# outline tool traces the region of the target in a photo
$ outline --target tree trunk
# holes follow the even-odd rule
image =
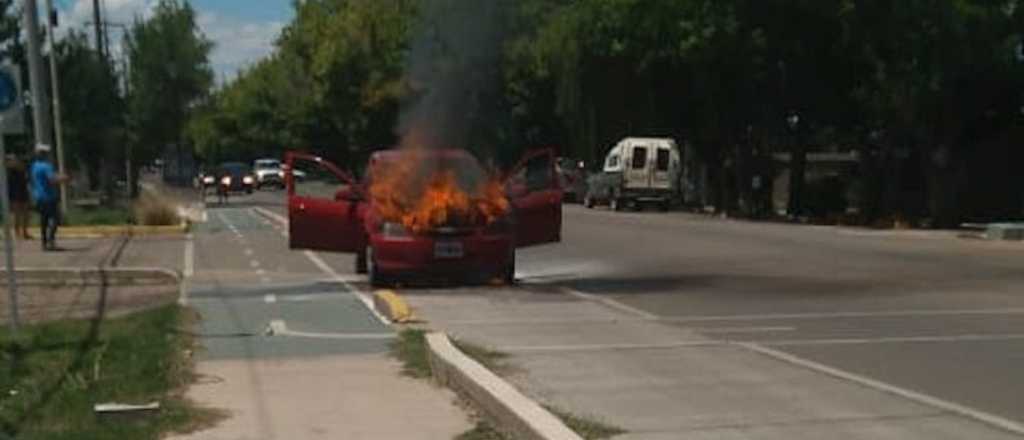
[[[789,195],[788,214],[793,217],[799,217],[804,209],[802,197],[805,179],[806,161],[806,150],[799,138],[795,138],[791,149],[790,164],[789,189]]]

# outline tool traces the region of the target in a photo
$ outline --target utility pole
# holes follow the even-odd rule
[[[24,0],[23,6],[24,10],[24,25],[27,42],[27,56],[29,67],[29,73],[30,87],[32,92],[33,124],[37,143],[44,144],[52,144],[50,125],[50,116],[42,63],[39,35],[38,12],[36,0]]]
[[[55,42],[55,29],[57,25],[52,19],[54,13],[53,4],[53,0],[46,0],[47,33],[49,38],[49,61],[53,106],[54,128],[56,139],[56,146],[58,169],[61,176],[66,175],[61,107],[60,94],[60,86],[57,65],[57,58]],[[60,185],[61,213],[66,215],[68,208],[68,200],[67,183],[62,181]]]
[[[103,23],[100,10],[100,0],[93,0],[93,20],[97,53],[103,58],[105,54],[103,38]]]

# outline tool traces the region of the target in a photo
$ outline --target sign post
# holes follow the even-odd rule
[[[13,235],[11,231],[11,215],[6,164],[0,167],[0,206],[3,217],[4,249],[5,253],[9,301],[9,324],[13,335],[18,329],[18,303],[17,285],[14,262]],[[10,69],[0,69],[0,128],[4,125],[8,111],[15,107],[20,100],[20,94],[15,79],[11,74]],[[0,130],[0,156],[6,163],[6,151],[3,130]]]

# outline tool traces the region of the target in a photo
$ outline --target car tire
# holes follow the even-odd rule
[[[502,271],[501,279],[505,284],[510,285],[516,285],[516,279],[515,275],[516,269],[516,256],[515,249],[513,248],[510,262],[506,265]]]
[[[367,255],[365,251],[357,253],[355,261],[354,268],[355,273],[360,274],[367,274],[368,272]]]
[[[377,265],[374,259],[372,246],[366,246],[365,256],[367,268],[366,272],[368,276],[369,282],[372,287],[386,287],[388,283],[386,278],[377,269]]]

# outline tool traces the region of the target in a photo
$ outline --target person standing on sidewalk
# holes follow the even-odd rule
[[[11,212],[13,219],[15,235],[22,239],[32,239],[28,232],[29,212],[29,201],[28,182],[25,165],[14,154],[9,154],[5,159],[5,164],[7,175],[7,188],[9,199],[11,203]]]
[[[49,145],[39,144],[35,148],[36,159],[31,166],[30,177],[30,183],[33,199],[40,214],[40,223],[43,251],[58,250],[55,241],[57,229],[60,221],[58,203],[58,185],[67,180],[66,176],[58,175],[49,157],[51,149]]]

